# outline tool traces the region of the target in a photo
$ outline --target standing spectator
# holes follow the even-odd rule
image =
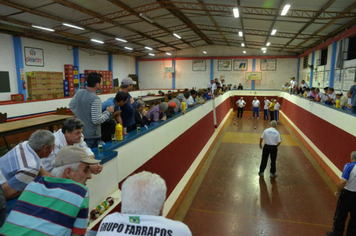
[[[152,108],[147,112],[146,116],[148,120],[158,122],[156,121],[162,120],[160,121],[164,121],[166,120],[166,116],[165,111],[167,110],[168,106],[169,105],[165,102],[163,102],[158,105],[157,105]]]
[[[129,95],[127,101],[121,108],[122,113],[121,114],[123,125],[123,127],[126,127],[127,133],[128,133],[136,129],[135,116],[135,112],[137,104],[131,96],[129,92],[132,90],[134,84],[135,86],[137,81],[133,81],[130,77],[126,77],[122,79],[119,91],[121,92],[125,92]]]
[[[259,144],[260,149],[262,149],[262,142],[264,138],[265,140],[265,144],[263,147],[262,158],[260,166],[259,174],[262,178],[264,175],[264,171],[267,165],[269,155],[271,159],[270,177],[272,178],[277,177],[276,170],[276,161],[277,157],[278,147],[281,143],[281,139],[280,134],[276,128],[278,123],[274,120],[270,122],[271,127],[264,130],[264,131],[260,139]]]
[[[246,104],[246,103],[243,99],[243,97],[241,97],[236,103],[238,110],[237,115],[237,119],[242,119],[243,113],[243,109]]]
[[[102,75],[98,73],[90,73],[87,77],[87,89],[80,89],[74,96],[69,103],[69,107],[74,114],[86,124],[83,128],[84,140],[90,148],[97,147],[97,142],[101,140],[101,124],[103,123],[110,117],[114,110],[113,106],[107,107],[106,111],[102,112],[102,102],[100,98],[96,95],[96,91],[101,88],[101,81]]]
[[[279,115],[280,105],[276,99],[274,99],[275,103],[274,110],[275,119],[278,124],[279,119]]]
[[[210,88],[211,89],[214,83],[214,80],[213,79],[208,83],[207,88]]]
[[[243,87],[241,83],[240,82],[237,88],[237,90],[243,90]]]
[[[85,235],[87,227],[88,217],[89,193],[88,189],[85,185],[87,180],[91,178],[91,174],[89,165],[99,163],[100,161],[88,157],[87,153],[81,147],[69,146],[61,149],[55,159],[55,167],[51,173],[53,177],[38,177],[27,186],[17,202],[13,210],[9,215],[0,231],[0,235],[50,235],[73,236]]]
[[[348,101],[348,98],[347,97],[343,95],[342,91],[338,91],[340,92],[336,92],[336,99],[340,101],[339,107],[340,109],[344,109],[347,105]],[[336,101],[335,102],[336,104]]]
[[[2,157],[0,159],[0,184],[4,193],[6,200],[10,200],[19,196],[28,184],[38,175],[42,175],[40,172],[40,158],[48,157],[53,150],[55,138],[51,132],[47,130],[37,130],[36,132],[32,133],[28,141],[23,142],[19,144]],[[49,174],[47,171],[45,174]]]
[[[351,112],[354,114],[356,114],[356,85],[354,85],[350,87],[350,91],[352,92],[351,99]]]
[[[337,208],[334,216],[333,231],[331,232],[327,232],[327,236],[342,236],[345,228],[345,223],[349,213],[350,213],[350,219],[348,223],[347,231],[346,235],[348,236],[355,235],[356,231],[356,178],[356,151],[351,152],[351,163],[347,163],[344,168],[338,187],[337,191],[334,195],[338,197]]]
[[[55,144],[53,150],[48,157],[41,158],[41,162],[44,170],[50,172],[53,168],[52,163],[57,155],[59,150],[67,146],[74,146],[81,147],[87,154],[91,158],[95,159],[94,154],[84,141],[84,136],[83,138],[82,132],[84,125],[83,121],[75,117],[71,117],[66,119],[63,123],[62,128],[54,133],[55,140]],[[99,174],[103,167],[99,164],[91,165],[91,172],[95,174]]]
[[[217,90],[218,89],[216,84],[215,81],[216,80],[212,80],[213,83],[211,89],[212,96],[214,96]]]
[[[271,102],[269,106],[270,117],[270,121],[275,120],[274,115],[274,109],[275,103],[274,99],[271,99]]]
[[[136,228],[136,233],[139,228],[154,229],[154,232],[150,233],[139,233],[139,235],[154,235],[187,236],[191,236],[192,234],[187,226],[181,222],[168,219],[161,216],[166,196],[167,188],[164,180],[159,175],[144,171],[127,178],[122,185],[121,198],[121,213],[115,212],[105,217],[101,223],[98,230],[97,236],[120,236],[129,235],[123,230],[109,230],[112,228],[107,226],[117,224],[122,225],[123,229]]]
[[[268,120],[269,118],[269,108],[270,102],[265,96],[264,99],[264,120]]]
[[[256,97],[254,97],[254,100],[252,102],[253,113],[253,117],[252,117],[254,120],[256,115],[258,120],[259,118],[259,113],[260,101],[256,99],[258,98]]]
[[[114,112],[105,122],[101,124],[102,136],[102,140],[105,142],[111,141],[111,135],[116,133],[115,132],[115,131],[117,123],[120,123],[123,127],[123,124],[121,116],[121,111],[120,107],[124,105],[127,101],[128,99],[128,95],[126,92],[122,92],[118,91],[115,97],[111,97],[106,100],[106,101],[102,103],[102,111],[104,112],[107,108],[108,107],[114,107]]]
[[[146,115],[147,113],[147,111],[143,108],[145,108],[145,104],[142,100],[138,100],[137,103],[135,114],[135,123],[141,125],[141,127],[143,127],[148,124]]]

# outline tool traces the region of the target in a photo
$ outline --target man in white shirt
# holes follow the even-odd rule
[[[267,165],[269,155],[271,157],[271,161],[270,176],[272,178],[277,177],[276,170],[276,162],[278,149],[277,147],[281,144],[281,140],[280,133],[276,130],[277,124],[278,123],[274,120],[273,119],[270,123],[271,127],[264,130],[264,131],[260,139],[259,146],[261,150],[262,148],[262,142],[264,138],[265,140],[265,144],[263,148],[261,164],[260,165],[259,175],[262,177],[264,176],[264,171]]]
[[[309,88],[308,84],[305,83],[305,80],[302,80],[301,83],[300,88],[302,92],[303,88]]]
[[[257,119],[259,119],[259,113],[260,101],[256,99],[258,98],[256,97],[254,97],[254,100],[252,102],[253,113],[253,117],[251,118],[255,119],[255,115],[257,115]]]
[[[275,117],[276,122],[278,123],[279,119],[279,113],[280,105],[276,99],[274,99],[275,103],[274,109]]]
[[[161,215],[166,197],[166,192],[167,190],[165,182],[159,175],[144,171],[127,178],[122,185],[121,198],[121,213],[115,212],[105,217],[101,223],[98,230],[97,236],[114,236],[137,235],[154,235],[191,236],[192,234],[187,226],[181,222],[167,219]]]
[[[188,91],[184,94],[184,98],[183,100],[185,103],[187,108],[189,107],[193,107],[195,105],[193,97],[192,97],[190,92]]]
[[[62,128],[54,133],[55,140],[55,144],[53,150],[49,156],[41,159],[42,166],[45,171],[51,172],[53,168],[52,163],[57,155],[58,151],[64,147],[69,146],[74,146],[81,147],[87,154],[91,158],[95,159],[94,154],[91,150],[87,145],[84,139],[82,132],[84,126],[84,122],[76,117],[71,117],[66,119],[63,123]],[[102,167],[99,163],[94,165],[90,165],[90,169],[93,174],[97,174],[101,172]]]
[[[213,83],[214,85],[214,80],[211,80],[209,84],[208,82],[207,88],[213,89],[212,88]]]
[[[265,96],[264,99],[264,120],[269,120],[269,114],[268,116],[269,112],[269,108],[270,102]]]
[[[326,102],[324,103],[328,105],[333,105],[336,100],[336,96],[334,90],[334,88],[330,87],[328,89],[328,94],[327,92],[328,97]]]
[[[241,97],[236,103],[238,110],[237,115],[237,119],[240,119],[238,118],[242,119],[244,105],[245,107],[246,103],[243,99],[243,97]]]

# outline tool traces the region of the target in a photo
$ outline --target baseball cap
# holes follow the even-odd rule
[[[132,85],[130,84],[136,85],[136,81],[133,81],[130,77],[126,77],[122,79],[121,84],[123,85],[127,85],[125,86]]]
[[[63,165],[73,164],[79,162],[81,162],[89,164],[95,164],[100,162],[100,160],[93,159],[89,157],[87,153],[83,150],[83,148],[75,146],[68,146],[59,150],[53,164],[54,167],[65,166]]]
[[[169,104],[169,107],[176,108],[178,107],[174,101],[170,101],[172,102],[169,102],[168,106]]]
[[[180,94],[177,95],[177,99],[184,99],[184,95],[180,93]]]

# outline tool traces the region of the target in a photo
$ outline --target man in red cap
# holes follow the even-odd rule
[[[167,118],[173,117],[175,114],[175,113],[174,109],[178,108],[177,104],[173,101],[171,101],[168,105],[168,107],[166,111],[165,112]]]

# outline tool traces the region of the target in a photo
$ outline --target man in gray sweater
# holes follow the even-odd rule
[[[114,110],[113,106],[107,107],[106,111],[102,112],[102,102],[100,98],[96,95],[96,91],[101,88],[101,81],[102,75],[98,73],[88,73],[87,80],[87,89],[82,89],[77,92],[71,100],[69,104],[69,108],[75,115],[85,123],[83,130],[84,140],[90,148],[97,147],[97,143],[101,140],[101,124],[103,123],[110,117]]]

